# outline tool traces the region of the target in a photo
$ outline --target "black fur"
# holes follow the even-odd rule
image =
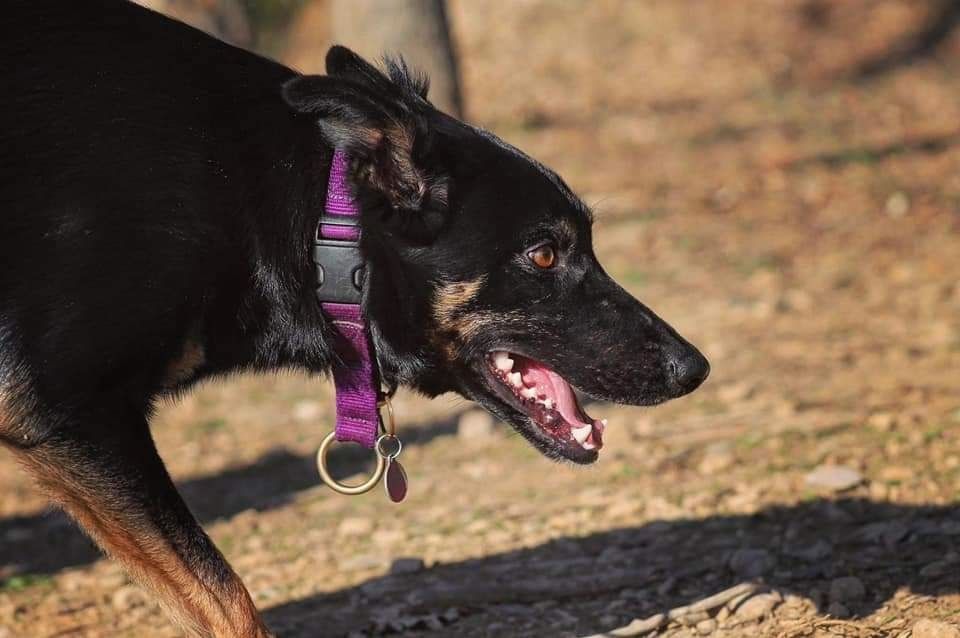
[[[362,250],[369,263],[364,304],[385,375],[428,394],[455,391],[478,401],[512,424],[548,454],[589,463],[597,454],[560,447],[492,389],[485,357],[494,348],[514,351],[546,363],[591,396],[619,402],[649,405],[688,392],[701,382],[709,370],[702,355],[605,275],[591,248],[591,214],[557,175],[497,138],[436,111],[427,100],[427,81],[396,60],[382,73],[346,49],[335,46],[328,55],[328,76],[305,76],[121,0],[16,0],[6,5],[0,28],[0,256],[0,411],[0,437],[23,455],[55,444],[64,459],[96,464],[96,449],[112,456],[102,475],[121,502],[137,490],[180,503],[162,469],[145,476],[137,464],[150,445],[145,423],[158,396],[185,389],[201,378],[245,369],[268,370],[291,366],[322,373],[331,367],[331,329],[319,311],[309,250],[324,199],[332,147],[346,148],[353,160],[353,181],[362,209]],[[558,266],[542,272],[527,259],[529,249],[545,241],[557,246]],[[202,534],[183,523],[170,538],[189,537],[180,547],[205,547]],[[474,285],[461,299],[439,299],[465,281]],[[203,559],[219,565],[206,549]]]

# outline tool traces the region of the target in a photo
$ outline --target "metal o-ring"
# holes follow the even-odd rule
[[[356,495],[368,492],[381,480],[386,467],[385,457],[375,451],[376,466],[372,474],[364,483],[354,486],[345,485],[335,480],[327,469],[327,455],[330,446],[335,440],[335,431],[329,433],[322,441],[317,453],[317,465],[321,478],[325,484],[336,492],[347,495]]]
[[[391,434],[383,434],[376,440],[376,452],[380,458],[396,459],[400,454],[402,450],[402,443],[399,438]],[[391,440],[395,442],[396,446],[396,450],[392,453],[388,453],[383,450],[382,444],[386,440]]]

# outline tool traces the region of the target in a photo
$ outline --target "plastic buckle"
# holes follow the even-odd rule
[[[326,239],[320,237],[320,226],[318,226],[312,252],[317,280],[316,298],[321,302],[361,304],[364,264],[357,241]],[[324,216],[320,220],[320,224],[327,225],[356,226],[356,221],[349,218]]]

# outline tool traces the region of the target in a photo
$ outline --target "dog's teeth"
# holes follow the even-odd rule
[[[600,422],[601,424],[605,429],[608,424],[608,420],[606,419],[601,419]]]
[[[549,410],[554,408],[553,407],[554,403],[552,399],[548,398],[546,398],[546,399],[542,401],[543,405]]]
[[[587,439],[590,435],[592,431],[592,425],[584,425],[578,428],[571,428],[571,433],[574,439],[576,439],[581,445],[585,446]]]
[[[596,447],[593,443],[588,441],[581,442],[582,449],[588,450],[592,450],[596,448]]]
[[[536,390],[533,388],[528,388],[524,387],[520,392],[521,396],[528,399],[532,399],[536,398]]]
[[[507,375],[510,383],[516,387],[522,387],[522,377],[519,372],[515,372]]]
[[[514,366],[514,362],[506,352],[501,351],[494,354],[494,364],[497,369],[503,372],[510,372]]]

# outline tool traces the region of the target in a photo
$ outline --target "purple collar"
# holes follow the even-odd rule
[[[368,328],[361,307],[361,294],[364,276],[364,263],[359,250],[359,210],[348,183],[350,163],[347,154],[338,150],[333,155],[328,182],[325,210],[320,220],[313,251],[318,283],[317,294],[322,310],[336,328],[334,351],[336,357],[333,367],[336,395],[336,440],[355,442],[372,449],[377,437],[379,424],[377,407],[379,380]]]

